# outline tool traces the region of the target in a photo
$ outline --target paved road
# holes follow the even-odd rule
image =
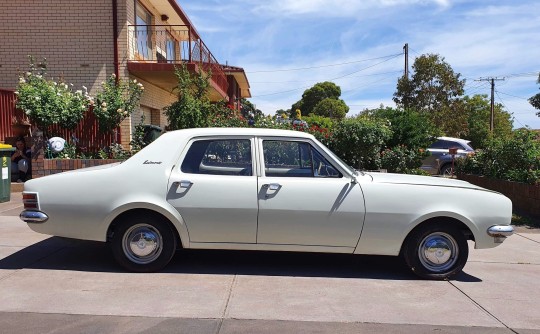
[[[416,279],[396,258],[388,257],[315,254],[220,251],[180,251],[164,272],[148,274],[123,273],[113,261],[108,247],[102,243],[70,240],[33,233],[17,216],[21,209],[20,194],[12,194],[12,202],[0,204],[0,333],[222,333],[482,333],[540,333],[540,235],[525,231],[510,238],[500,247],[488,250],[472,250],[464,273],[452,281],[435,282]]]

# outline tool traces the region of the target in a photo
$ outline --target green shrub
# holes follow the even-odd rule
[[[512,137],[494,139],[489,141],[484,149],[476,154],[463,159],[458,159],[457,167],[456,169],[458,173],[470,173],[498,179],[535,184],[540,183],[540,142],[538,141],[537,134],[527,129],[521,129],[513,132]]]
[[[83,86],[83,90],[72,91],[73,85],[46,79],[47,70],[45,58],[40,64],[35,65],[33,57],[29,56],[30,62],[29,71],[20,75],[16,93],[17,97],[16,107],[23,110],[28,117],[30,122],[46,132],[51,125],[56,124],[65,129],[72,129],[76,127],[82,119],[86,111],[92,102],[92,98],[88,95],[86,87]]]
[[[348,118],[336,124],[333,128],[329,146],[337,155],[354,168],[368,170],[381,168],[380,152],[383,148],[385,143],[391,136],[392,132],[386,122],[384,122],[366,117]]]
[[[116,75],[112,74],[106,81],[102,82],[101,89],[96,95],[94,108],[92,110],[97,118],[100,132],[105,133],[110,133],[117,129],[122,121],[133,113],[139,106],[140,99],[144,89],[143,85],[135,80],[117,80]]]
[[[426,151],[418,149],[410,149],[403,145],[399,145],[390,149],[386,149],[381,152],[381,168],[386,169],[389,173],[421,174],[418,170],[422,163],[422,161],[428,154]]]

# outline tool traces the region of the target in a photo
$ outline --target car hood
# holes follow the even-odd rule
[[[424,176],[401,174],[387,173],[366,173],[372,178],[372,182],[379,183],[406,184],[416,185],[435,186],[463,188],[482,190],[487,190],[477,186],[465,181],[459,180],[440,177],[436,177]]]

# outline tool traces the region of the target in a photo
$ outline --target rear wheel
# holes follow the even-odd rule
[[[151,272],[160,270],[168,264],[174,255],[177,245],[176,237],[174,232],[167,222],[162,218],[156,215],[148,214],[141,215],[132,215],[125,217],[116,227],[111,242],[111,246],[114,257],[121,266],[130,271],[137,272]]]
[[[441,280],[449,278],[461,272],[466,263],[468,256],[468,246],[467,241],[463,233],[456,228],[446,224],[436,223],[422,226],[413,231],[406,240],[404,245],[403,254],[406,263],[415,274],[424,278]]]

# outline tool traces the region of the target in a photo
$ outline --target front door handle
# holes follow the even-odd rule
[[[187,180],[183,180],[175,182],[174,183],[181,188],[189,188],[193,183],[191,181]]]
[[[264,184],[263,187],[268,189],[272,191],[278,191],[281,186],[280,184],[276,183],[272,183],[270,184]]]

